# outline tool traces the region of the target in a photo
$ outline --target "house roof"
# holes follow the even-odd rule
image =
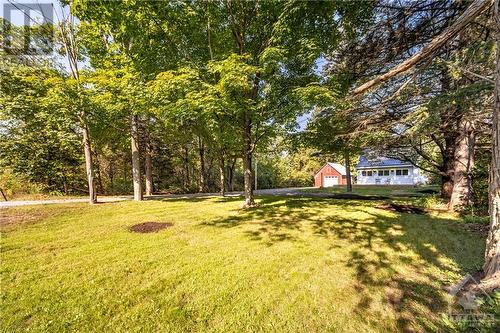
[[[413,165],[409,162],[402,161],[397,159],[385,157],[378,157],[373,159],[369,159],[365,156],[361,155],[359,161],[355,168],[358,169],[362,168],[383,167],[390,167],[407,166],[411,166]]]
[[[327,164],[336,170],[343,176],[347,175],[346,174],[346,168],[342,165],[337,163],[327,162]]]

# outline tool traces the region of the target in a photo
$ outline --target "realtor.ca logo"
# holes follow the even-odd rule
[[[9,55],[46,55],[51,54],[53,50],[54,32],[54,8],[52,3],[39,3],[19,2],[12,0],[7,0],[3,2],[1,24],[2,28],[1,41],[0,45],[2,53]]]
[[[484,290],[472,275],[468,274],[455,286],[448,292],[454,297],[454,301],[450,306],[448,310],[448,317],[452,322],[457,323],[465,324],[472,327],[476,326],[493,325],[497,321],[493,314],[490,314],[481,312],[481,304],[487,301],[491,302],[493,301],[489,294]],[[464,287],[471,284],[478,286],[475,291],[468,290]]]

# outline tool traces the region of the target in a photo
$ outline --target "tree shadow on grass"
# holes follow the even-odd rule
[[[241,196],[224,196],[202,195],[204,196],[192,197],[183,196],[175,197],[151,197],[146,200],[151,201],[174,202],[184,202],[188,203],[199,202],[205,202],[209,201],[214,202],[233,202],[242,200]]]
[[[479,245],[469,253],[463,244],[483,244],[477,235],[471,235],[456,227],[447,220],[429,216],[384,211],[376,208],[381,202],[364,202],[348,200],[331,200],[327,199],[262,197],[259,208],[241,211],[234,216],[224,217],[204,222],[203,226],[226,228],[241,228],[243,233],[251,240],[262,241],[268,246],[285,241],[296,241],[301,233],[308,232],[331,241],[331,248],[349,246],[349,252],[344,264],[355,272],[355,287],[359,301],[355,311],[362,316],[370,312],[374,318],[384,318],[375,305],[377,300],[389,306],[395,314],[398,330],[403,332],[422,331],[442,331],[447,330],[439,314],[446,312],[449,300],[441,287],[451,282],[445,280],[451,274],[462,274],[473,269],[481,260],[483,248]],[[335,210],[324,210],[334,204]]]

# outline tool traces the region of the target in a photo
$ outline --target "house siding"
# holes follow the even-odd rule
[[[411,166],[395,166],[393,167],[378,167],[368,168],[366,167],[357,169],[357,184],[370,185],[412,185],[426,182],[421,176],[418,168]],[[396,175],[396,170],[402,170],[407,168],[408,172],[408,175]],[[389,170],[389,175],[383,176],[378,176],[378,170]],[[372,171],[372,176],[363,176],[361,171]]]
[[[346,176],[342,176],[337,170],[330,166],[330,165],[327,164],[317,172],[314,178],[315,183],[315,187],[324,187],[324,176],[337,176],[338,178],[338,185],[346,185],[347,181]]]

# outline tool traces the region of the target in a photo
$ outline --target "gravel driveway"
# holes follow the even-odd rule
[[[75,198],[71,199],[60,199],[38,200],[34,200],[4,201],[0,202],[0,208],[49,204],[57,204],[72,203],[87,202],[88,198]],[[309,188],[305,187],[303,188],[288,188],[272,189],[256,190],[254,194],[261,195],[276,195],[291,196],[306,195],[301,190]],[[145,200],[165,199],[172,198],[191,198],[211,196],[218,196],[218,193],[196,193],[192,194],[183,194],[161,195],[156,195],[145,197]],[[105,197],[98,197],[98,202],[115,202],[128,200],[132,200],[134,196],[121,196],[111,197],[107,196]],[[243,195],[243,192],[230,192],[225,195],[228,196],[238,196]]]

